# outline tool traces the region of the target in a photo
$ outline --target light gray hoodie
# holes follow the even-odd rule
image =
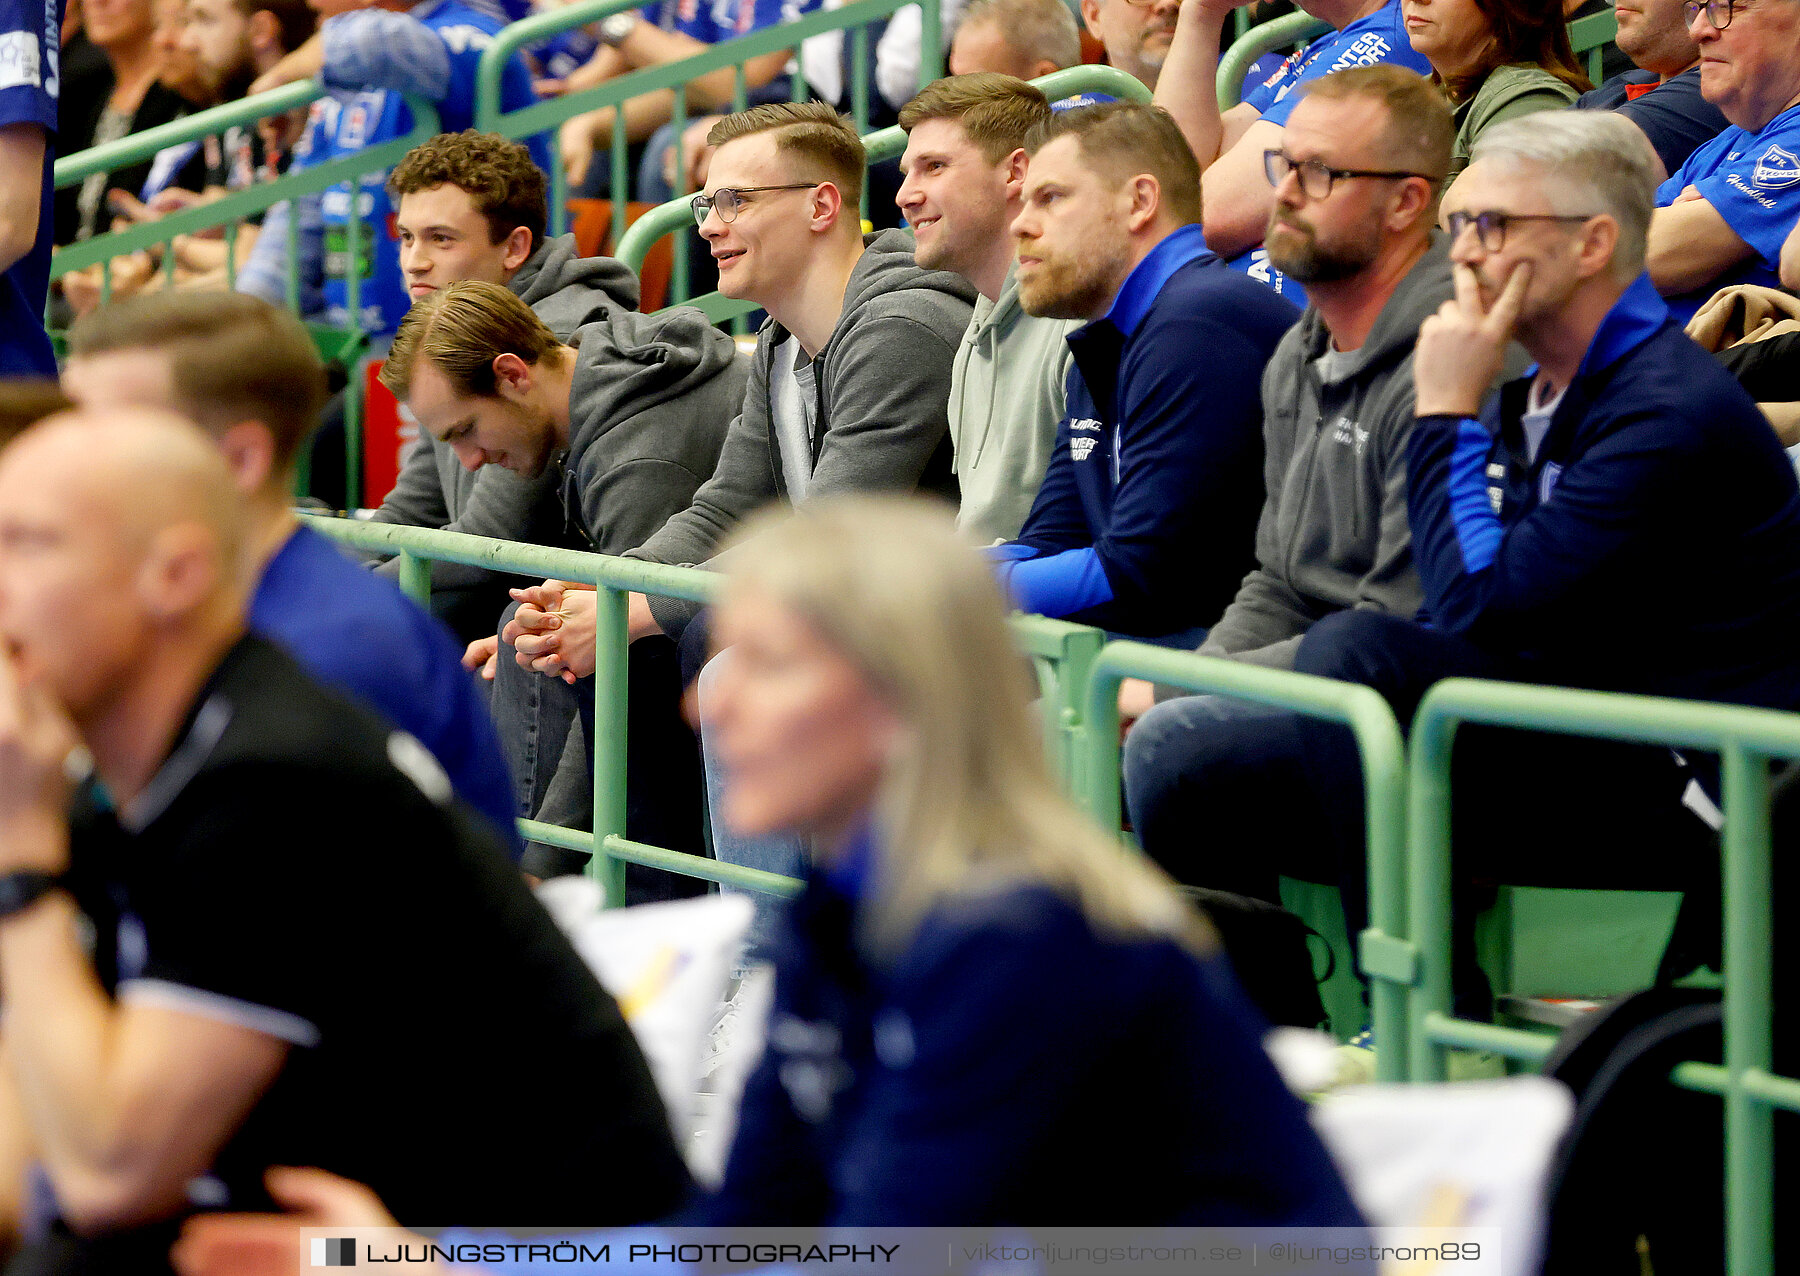
[[[1015,539],[1028,516],[1048,466],[1065,405],[1065,386],[1070,354],[1065,335],[1082,325],[1080,321],[1032,317],[1020,305],[1015,263],[996,301],[979,296],[953,365],[949,403],[949,427],[961,496],[958,525],[981,544]]]
[[[579,538],[570,539],[557,495],[557,476],[551,470],[532,480],[492,465],[472,473],[462,468],[454,453],[422,431],[406,456],[395,487],[372,517],[374,521],[453,530],[491,538],[573,548],[584,547]],[[542,243],[507,285],[565,343],[582,326],[636,310],[640,296],[638,280],[630,269],[611,257],[579,258],[572,234]],[[467,587],[498,578],[496,574],[480,568],[441,563],[434,567],[433,584],[440,588]],[[397,562],[389,561],[380,570],[397,574]]]
[[[1262,377],[1266,496],[1256,535],[1257,567],[1246,577],[1235,597],[1200,649],[1202,653],[1289,669],[1302,636],[1320,618],[1346,608],[1368,608],[1410,618],[1422,603],[1421,589],[1412,560],[1406,496],[1407,444],[1414,418],[1413,350],[1420,324],[1453,294],[1451,270],[1442,236],[1433,235],[1433,245],[1403,278],[1359,350],[1333,356],[1334,367],[1323,374],[1318,362],[1330,349],[1330,336],[1316,308],[1309,307],[1277,347]]]

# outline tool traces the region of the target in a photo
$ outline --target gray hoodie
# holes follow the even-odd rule
[[[461,531],[480,536],[538,544],[581,547],[566,536],[554,472],[530,480],[494,465],[472,473],[462,468],[452,451],[421,430],[402,465],[395,487],[372,517],[374,521]],[[524,300],[560,340],[567,341],[578,328],[617,313],[635,311],[639,303],[639,283],[632,271],[611,257],[579,258],[572,234],[543,243],[515,274],[507,286]],[[438,588],[468,587],[497,577],[486,569],[437,563],[432,580]],[[381,568],[391,574],[398,572],[396,561]]]
[[[949,425],[961,498],[958,525],[982,544],[1015,539],[1029,514],[1047,468],[1064,411],[1066,377],[1071,355],[1065,337],[1082,322],[1027,316],[1020,303],[1015,264],[995,302],[979,296],[953,367],[949,405]]]
[[[1432,247],[1402,279],[1359,350],[1334,356],[1335,367],[1325,376],[1316,362],[1330,350],[1330,336],[1317,310],[1310,307],[1279,344],[1262,377],[1266,497],[1256,533],[1257,565],[1202,646],[1200,652],[1277,668],[1291,668],[1300,639],[1313,623],[1338,610],[1363,607],[1411,617],[1422,603],[1421,588],[1413,565],[1406,496],[1407,443],[1414,418],[1412,355],[1419,327],[1454,291],[1443,237],[1434,235]]]
[[[866,248],[849,278],[839,322],[813,362],[816,390],[809,498],[847,491],[929,491],[955,497],[945,418],[952,362],[970,317],[974,289],[958,275],[922,270],[913,263],[913,239],[908,231],[888,230],[864,238]],[[728,529],[762,505],[788,497],[770,398],[771,368],[776,348],[788,339],[788,332],[770,319],[761,330],[740,412],[730,426],[716,472],[687,507],[632,555],[663,563],[694,565],[708,561]],[[677,636],[699,609],[678,599],[651,598],[652,613],[666,634]]]

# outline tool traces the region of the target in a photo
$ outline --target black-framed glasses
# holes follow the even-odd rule
[[[1706,0],[1706,3],[1691,2],[1683,4],[1683,13],[1687,25],[1692,26],[1700,13],[1704,11],[1710,24],[1718,31],[1728,28],[1734,15],[1734,7],[1733,0]]]
[[[1458,211],[1450,213],[1445,217],[1445,227],[1453,243],[1460,238],[1463,231],[1471,226],[1475,228],[1480,245],[1486,252],[1498,252],[1503,248],[1507,229],[1511,223],[1526,221],[1545,221],[1575,223],[1587,221],[1598,214],[1565,215],[1551,214],[1512,214],[1491,210],[1478,213]]]
[[[745,201],[745,196],[759,193],[792,190],[809,190],[820,184],[815,182],[740,188],[721,187],[711,195],[697,194],[689,201],[697,225],[703,225],[709,212],[716,211],[721,221],[728,224],[734,221]]]
[[[1357,170],[1333,168],[1318,160],[1295,161],[1278,148],[1264,151],[1265,176],[1272,187],[1279,187],[1290,173],[1296,174],[1302,191],[1309,199],[1320,200],[1328,197],[1336,180],[1366,178],[1390,179],[1421,178],[1430,182],[1438,180],[1424,174],[1407,171],[1385,170]]]

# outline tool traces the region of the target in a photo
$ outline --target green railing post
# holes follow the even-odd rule
[[[410,551],[403,551],[398,555],[399,569],[399,586],[412,600],[428,610],[431,603],[432,563],[430,559]]]
[[[1420,713],[1411,734],[1410,817],[1408,843],[1410,847],[1408,921],[1425,956],[1421,978],[1409,991],[1409,1018],[1416,1030],[1407,1045],[1410,1079],[1417,1081],[1443,1081],[1446,1063],[1440,1047],[1418,1027],[1435,1017],[1447,1017],[1451,1007],[1450,966],[1450,833],[1451,825],[1450,758],[1456,730],[1454,721]]]
[[[627,592],[597,581],[596,614],[596,656],[594,676],[595,724],[591,746],[594,757],[594,817],[588,874],[603,885],[607,907],[621,907],[625,901],[625,862],[611,855],[607,840],[626,836],[627,786],[628,668]]]
[[[1284,47],[1305,43],[1333,29],[1331,24],[1303,12],[1295,12],[1251,27],[1239,35],[1221,57],[1215,80],[1219,110],[1226,111],[1239,104],[1244,79],[1251,65],[1264,54]]]
[[[1724,1062],[1730,1086],[1726,1096],[1726,1184],[1728,1268],[1736,1276],[1766,1276],[1774,1271],[1775,1217],[1771,1171],[1774,1160],[1773,1110],[1745,1085],[1750,1076],[1768,1077],[1773,1071],[1772,1037],[1773,924],[1769,882],[1771,838],[1767,760],[1735,742],[1721,750],[1721,789],[1727,820],[1723,833],[1724,909],[1730,924],[1726,928],[1724,1021],[1725,1035]]]
[[[1366,687],[1131,642],[1112,642],[1104,646],[1092,665],[1088,683],[1078,800],[1105,829],[1120,828],[1119,757],[1117,703],[1119,682],[1127,676],[1281,708],[1349,728],[1355,738],[1362,763],[1365,803],[1365,836],[1370,884],[1369,926],[1360,937],[1359,955],[1371,983],[1371,1016],[1377,1039],[1377,1079],[1394,1082],[1406,1079],[1407,991],[1419,976],[1418,951],[1408,939],[1408,919],[1403,892],[1407,777],[1404,744],[1392,713],[1378,694]]]

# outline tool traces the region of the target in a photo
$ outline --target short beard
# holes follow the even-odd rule
[[[1085,267],[1070,259],[1042,263],[1029,282],[1020,281],[1020,300],[1022,308],[1031,316],[1088,321],[1103,311],[1118,288],[1115,281],[1123,277],[1124,257],[1116,255],[1106,259],[1085,258]]]
[[[1353,244],[1321,247],[1315,233],[1276,216],[1266,243],[1270,264],[1290,279],[1303,284],[1331,283],[1354,277],[1372,265],[1379,255],[1381,245],[1375,237],[1360,239]],[[1285,237],[1273,234],[1277,230],[1288,232]]]

